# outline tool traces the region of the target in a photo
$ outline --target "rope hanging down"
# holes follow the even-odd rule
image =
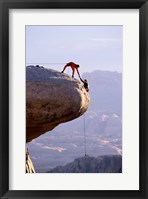
[[[85,113],[84,116],[84,147],[85,157],[86,155],[86,134],[85,121]]]

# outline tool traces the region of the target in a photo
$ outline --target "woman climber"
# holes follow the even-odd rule
[[[80,66],[79,65],[74,63],[75,62],[70,62],[68,63],[64,66],[62,73],[61,71],[62,74],[68,66],[70,66],[72,70],[72,76],[74,79],[75,68],[80,79],[80,74],[78,69]]]
[[[88,81],[86,79],[82,80],[81,76],[80,79],[84,84],[84,88],[85,88],[87,92],[89,92],[88,83]]]

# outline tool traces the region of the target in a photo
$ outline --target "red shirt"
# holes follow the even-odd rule
[[[74,62],[70,62],[66,64],[66,66],[70,66],[72,69],[76,69],[79,76],[80,76],[78,69],[77,64],[74,63]]]
[[[65,65],[67,66],[71,66],[73,68],[77,68],[77,64],[74,63],[74,62],[70,62]]]

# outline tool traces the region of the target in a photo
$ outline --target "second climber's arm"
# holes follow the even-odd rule
[[[80,76],[80,80],[84,83],[85,83],[82,79]]]

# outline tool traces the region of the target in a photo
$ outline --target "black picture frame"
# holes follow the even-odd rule
[[[148,24],[147,16],[148,14],[148,4],[147,0],[68,0],[4,0],[0,0],[0,41],[1,45],[0,52],[1,57],[0,60],[0,169],[0,194],[1,198],[29,198],[27,199],[36,198],[74,198],[86,198],[101,198],[99,199],[107,198],[136,198],[140,199],[144,198],[148,198],[147,187],[148,189],[148,174],[147,169],[148,165],[147,128],[147,123],[146,119],[147,108],[146,104],[147,100],[147,77],[148,77],[146,68],[147,64],[147,38],[148,30],[147,32]],[[130,190],[121,191],[117,190],[109,191],[82,191],[84,190],[78,191],[58,191],[60,190],[52,191],[28,191],[30,190],[25,191],[9,190],[9,100],[11,100],[9,94],[9,9],[47,9],[50,8],[56,8],[60,9],[65,8],[67,9],[72,8],[76,9],[80,8],[85,9],[85,8],[106,9],[139,9],[140,17],[140,39],[139,37],[140,45],[140,75],[139,73],[140,81],[139,83],[140,87],[140,130],[139,128],[140,136],[139,144],[140,148],[140,160],[139,165],[140,171],[140,176],[139,180],[140,184],[140,188],[138,191]]]

